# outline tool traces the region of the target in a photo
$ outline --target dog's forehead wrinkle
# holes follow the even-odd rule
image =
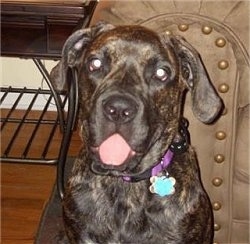
[[[121,38],[116,38],[118,37],[114,38],[107,38],[104,43],[103,42],[100,46],[99,44],[94,42],[91,48],[92,51],[96,52],[96,50],[103,50],[104,48],[109,51],[108,52],[110,56],[115,57],[119,57],[119,60],[121,57],[128,56],[132,56],[143,57],[143,59],[147,59],[149,58],[157,52],[160,53],[160,47],[161,47],[160,43],[154,44],[151,42],[144,41],[138,40],[128,40]]]
[[[130,55],[134,56],[134,55],[138,56],[142,56],[145,58],[143,59],[147,59],[151,56],[155,54],[158,50],[157,46],[151,46],[153,45],[145,42],[143,43],[139,43],[127,41],[126,41],[124,45],[124,41],[120,40],[122,41],[119,43],[117,43],[118,49],[118,50],[120,53],[124,53],[126,55]]]

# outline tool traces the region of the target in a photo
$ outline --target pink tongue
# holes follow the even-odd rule
[[[116,166],[123,164],[129,155],[131,151],[130,147],[123,138],[123,137],[118,134],[114,134],[105,140],[100,146],[99,151],[100,157],[103,163],[109,165],[118,165]]]

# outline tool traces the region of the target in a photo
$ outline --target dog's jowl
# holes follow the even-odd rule
[[[189,144],[187,127],[188,123],[182,116],[184,99],[186,91],[191,92],[193,112],[197,119],[205,123],[212,123],[221,111],[222,103],[211,83],[197,51],[182,38],[158,34],[141,26],[114,26],[103,22],[93,27],[75,32],[65,43],[62,60],[56,68],[59,75],[59,87],[66,87],[70,68],[76,72],[79,86],[79,121],[83,143],[83,147],[76,161],[67,185],[63,206],[65,229],[70,243],[104,243],[159,244],[163,243],[196,244],[211,243],[213,238],[212,215],[209,199],[200,182],[199,170],[194,150]]]

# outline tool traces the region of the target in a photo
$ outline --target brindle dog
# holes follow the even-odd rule
[[[76,70],[79,87],[79,120],[84,147],[79,154],[68,182],[63,202],[64,222],[67,235],[71,243],[97,243],[166,244],[192,244],[213,243],[212,215],[209,198],[203,188],[200,179],[199,170],[194,150],[185,140],[186,133],[180,132],[184,97],[187,90],[191,91],[194,116],[204,123],[210,123],[217,117],[222,107],[222,103],[211,83],[197,51],[181,37],[159,35],[151,30],[140,26],[116,26],[100,23],[93,27],[77,31],[67,40],[63,50],[63,57],[58,67],[60,71],[60,90],[66,84],[68,69]],[[173,144],[184,139],[185,150],[170,150]]]

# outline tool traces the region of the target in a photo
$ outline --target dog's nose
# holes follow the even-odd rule
[[[129,98],[122,96],[113,96],[106,99],[103,103],[103,110],[106,117],[111,121],[117,123],[126,123],[132,120],[135,116],[137,112],[137,107],[135,101]]]

